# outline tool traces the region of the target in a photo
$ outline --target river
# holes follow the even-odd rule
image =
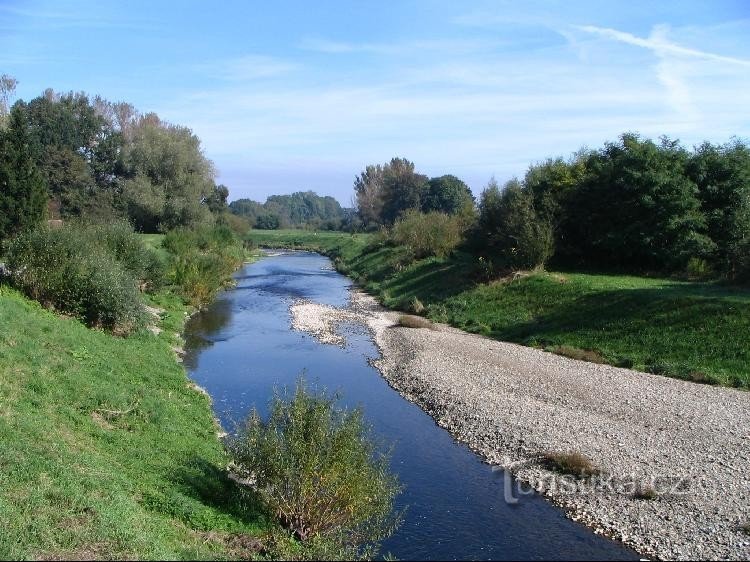
[[[283,252],[246,266],[236,275],[237,287],[222,293],[209,309],[193,317],[186,328],[186,366],[192,379],[211,394],[216,415],[229,432],[255,406],[263,414],[275,388],[292,387],[302,374],[308,382],[331,391],[340,391],[344,406],[361,405],[376,434],[394,447],[391,463],[404,489],[397,501],[397,509],[406,507],[404,522],[394,535],[383,543],[383,551],[401,559],[520,559],[637,560],[637,554],[616,542],[594,534],[591,530],[566,518],[561,510],[512,481],[506,473],[486,465],[464,445],[457,443],[423,411],[397,394],[367,361],[379,355],[368,331],[360,326],[344,326],[348,342],[345,348],[321,344],[309,335],[290,329],[289,305],[298,298],[335,306],[346,306],[352,281],[334,271],[328,258],[313,253]],[[510,486],[517,503],[504,500]]]

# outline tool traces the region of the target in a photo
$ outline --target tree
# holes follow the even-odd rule
[[[267,213],[257,217],[255,225],[256,228],[266,230],[273,230],[278,229],[280,225],[280,221],[279,216],[275,214]]]
[[[428,177],[415,172],[415,164],[403,158],[394,158],[384,167],[383,188],[383,205],[381,215],[382,224],[393,224],[400,215],[410,209],[420,209],[423,195],[427,187]]]
[[[665,138],[658,145],[649,140],[643,140],[634,134],[623,134],[618,143],[607,143],[604,148],[590,155],[586,163],[586,174],[578,187],[567,197],[560,227],[565,244],[558,249],[570,264],[641,271],[674,271],[684,268],[691,257],[705,257],[712,252],[712,242],[705,235],[705,220],[701,212],[697,186],[686,174],[687,152],[675,141]]]
[[[518,180],[514,179],[507,182],[502,191],[493,177],[480,198],[477,232],[480,247],[484,245],[484,250],[495,265],[503,268],[518,269],[532,269],[544,265],[554,252],[554,245],[551,225],[538,215],[534,207],[533,195],[530,190],[524,188]]]
[[[354,183],[355,201],[358,214],[366,227],[373,227],[382,224],[383,195],[384,181],[384,167],[380,165],[368,165],[362,173],[356,177]]]
[[[218,215],[224,212],[228,209],[227,201],[229,194],[229,190],[225,185],[222,184],[215,186],[206,201],[209,209],[213,214]]]
[[[11,98],[15,92],[18,82],[15,78],[4,73],[0,78],[0,129],[4,128],[9,116],[9,103]]]
[[[706,143],[697,148],[688,163],[688,175],[697,184],[701,210],[705,216],[708,235],[716,246],[711,260],[719,270],[730,277],[736,277],[747,252],[750,247],[750,150],[742,141],[736,140],[722,146],[716,146]]]
[[[470,189],[463,181],[452,175],[444,175],[429,180],[427,187],[422,197],[422,211],[426,213],[433,211],[445,213],[451,215],[457,214],[467,207],[474,205],[474,197]]]
[[[152,204],[163,199],[163,205],[160,210],[150,207],[156,212],[151,223],[156,223],[159,230],[167,230],[180,226],[192,227],[211,222],[212,218],[206,201],[210,198],[215,189],[213,164],[202,154],[199,140],[190,129],[164,123],[154,114],[146,114],[139,119],[132,132],[133,141],[125,146],[124,167],[129,178],[137,179],[141,188],[149,184]],[[158,198],[153,190],[159,191]]]
[[[10,113],[7,131],[0,131],[0,239],[8,237],[20,231],[31,227],[43,220],[46,212],[47,198],[44,182],[36,166],[30,146],[27,124],[21,111],[15,109]]]

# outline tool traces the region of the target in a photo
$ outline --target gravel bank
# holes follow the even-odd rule
[[[750,392],[701,385],[623,369],[573,360],[531,348],[491,340],[445,326],[432,330],[397,327],[398,313],[383,310],[372,297],[353,291],[351,307],[344,310],[302,301],[291,306],[293,328],[308,331],[325,343],[345,345],[345,339],[335,331],[341,321],[358,321],[370,328],[383,356],[374,363],[395,390],[427,411],[437,423],[492,464],[503,467],[567,510],[570,517],[625,543],[646,556],[665,559],[746,559],[750,557],[750,535],[740,529],[750,522]],[[602,477],[581,481],[546,470],[539,457],[548,451],[579,452],[590,458],[602,471]],[[655,499],[635,499],[633,488],[651,488],[659,494]]]

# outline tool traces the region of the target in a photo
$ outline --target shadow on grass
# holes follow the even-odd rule
[[[272,519],[257,494],[247,487],[239,484],[230,478],[227,472],[202,458],[196,458],[174,472],[174,481],[184,495],[211,509],[212,513],[202,517],[186,517],[190,522],[204,530],[213,530],[216,526],[216,518],[229,522],[232,527],[239,521],[244,525],[257,528],[267,528]]]
[[[602,352],[612,365],[629,359],[638,367],[655,373],[704,382],[719,382],[740,387],[750,387],[750,346],[747,339],[750,332],[750,299],[745,300],[742,292],[727,297],[726,289],[675,284],[653,288],[610,290],[586,294],[570,300],[548,301],[543,303],[542,312],[530,321],[505,325],[496,318],[487,318],[485,322],[491,326],[490,336],[497,339],[544,347],[551,345],[569,344]],[[739,299],[730,298],[739,294]]]

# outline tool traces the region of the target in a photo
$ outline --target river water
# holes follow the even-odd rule
[[[237,287],[222,294],[208,310],[192,318],[187,327],[185,363],[192,379],[211,394],[216,415],[229,432],[255,406],[263,415],[274,388],[293,387],[300,375],[320,388],[341,392],[344,406],[360,405],[378,437],[393,445],[392,468],[398,475],[404,490],[397,500],[397,508],[407,507],[403,524],[383,545],[383,553],[390,553],[398,559],[520,559],[637,560],[636,553],[565,518],[562,511],[512,481],[505,472],[490,468],[465,446],[457,443],[423,411],[397,394],[367,361],[379,355],[368,331],[359,326],[343,326],[348,341],[345,348],[321,344],[310,336],[290,329],[289,305],[298,297],[333,306],[346,306],[351,281],[333,270],[328,259],[316,254],[294,252],[271,256],[249,265],[236,275]],[[506,488],[511,488],[518,503],[505,502]]]

